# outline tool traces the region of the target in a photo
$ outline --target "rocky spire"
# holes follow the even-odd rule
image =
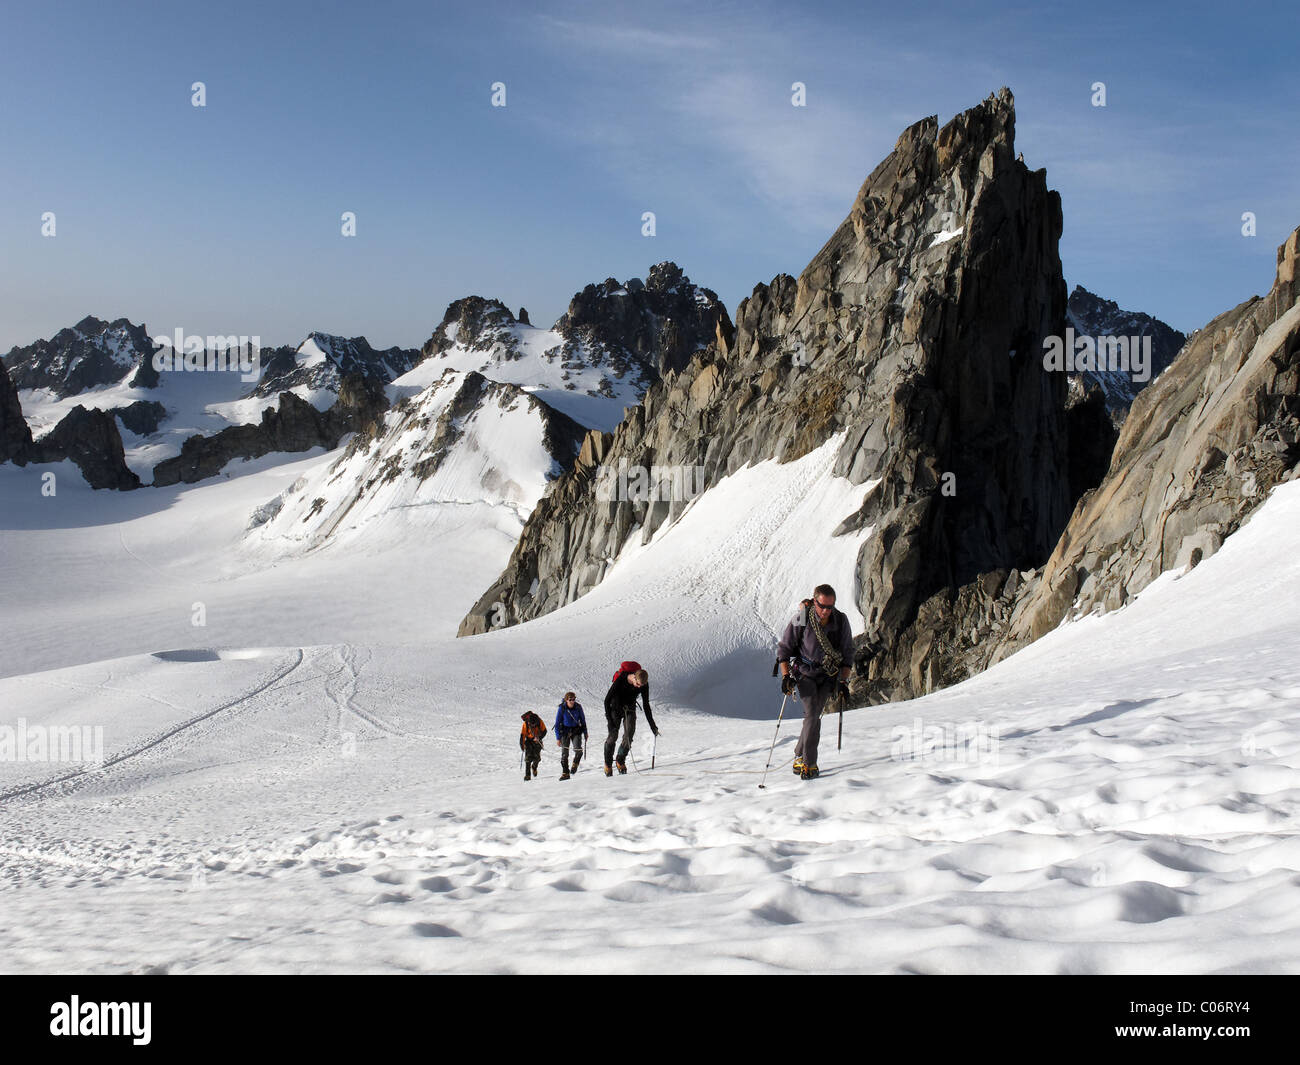
[[[463,635],[534,617],[570,602],[598,583],[634,528],[645,538],[679,515],[686,502],[600,501],[595,491],[599,463],[703,467],[706,488],[745,464],[773,458],[789,462],[843,433],[836,470],[856,484],[876,483],[858,513],[845,517],[844,530],[874,525],[858,561],[858,604],[874,631],[892,634],[910,622],[924,599],[992,568],[1041,561],[1050,551],[1069,514],[1064,376],[1043,371],[1043,339],[1063,329],[1066,295],[1057,248],[1062,222],[1059,196],[1047,189],[1045,171],[1031,172],[1014,157],[1014,100],[1005,89],[940,128],[933,116],[911,126],[863,184],[845,221],[797,279],[782,274],[740,303],[733,332],[719,328],[710,347],[654,387],[611,436],[590,438],[573,472],[558,481],[533,513],[506,570],[461,624]],[[946,474],[956,494],[940,494]]]

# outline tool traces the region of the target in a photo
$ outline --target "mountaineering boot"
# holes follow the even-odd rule
[[[796,756],[793,763],[793,774],[800,777],[805,765],[804,759],[800,756]]]
[[[613,773],[612,767],[608,765],[604,766],[604,770],[606,777],[612,777]]]
[[[524,780],[528,782],[531,778],[531,764],[526,764],[525,771]]]
[[[570,779],[571,773],[566,769],[564,769],[560,778],[561,781]]]
[[[620,761],[616,763],[617,769],[620,774],[627,774],[627,769],[625,763]]]
[[[800,771],[800,777],[804,780],[818,779],[819,773],[818,767],[805,764]]]

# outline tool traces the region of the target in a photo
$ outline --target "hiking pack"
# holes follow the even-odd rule
[[[618,670],[613,677],[613,683],[628,675],[639,672],[642,668],[638,662],[629,660],[621,663]]]
[[[521,731],[521,746],[523,741],[540,742],[547,733],[546,726],[540,717],[530,711],[523,715],[523,725]]]

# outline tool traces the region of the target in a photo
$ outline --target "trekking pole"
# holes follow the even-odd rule
[[[765,778],[770,767],[775,744],[782,718],[785,706],[788,700],[789,695],[787,692],[782,703],[771,748],[770,747],[768,761],[763,776],[763,782],[760,782],[759,789],[765,789]]]
[[[657,733],[655,733],[653,738],[652,749],[652,754],[651,769],[655,769],[655,760],[657,748]]]
[[[845,699],[842,694],[839,700],[838,727],[837,750],[842,750],[843,721],[843,716]]]

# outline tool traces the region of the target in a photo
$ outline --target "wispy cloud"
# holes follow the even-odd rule
[[[892,144],[901,127],[896,114],[868,109],[824,78],[816,42],[772,31],[705,21],[698,14],[685,29],[674,29],[538,16],[538,37],[566,54],[566,63],[596,85],[623,80],[632,70],[638,87],[634,121],[599,106],[580,124],[553,123],[552,134],[576,141],[599,163],[639,192],[652,182],[663,188],[690,179],[692,198],[734,199],[737,190],[745,191],[798,231],[826,233],[843,219],[866,172]],[[805,82],[807,106],[793,106],[793,83]]]

